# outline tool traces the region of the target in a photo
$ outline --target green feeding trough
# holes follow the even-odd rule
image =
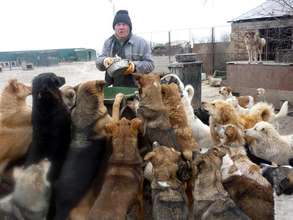
[[[105,87],[104,90],[104,103],[107,104],[113,104],[115,99],[116,94],[121,93],[123,93],[127,100],[133,98],[138,90],[137,88],[131,87]]]

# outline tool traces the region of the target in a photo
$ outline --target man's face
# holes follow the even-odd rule
[[[128,25],[124,23],[118,23],[114,26],[115,32],[115,34],[118,39],[124,39],[128,37],[130,29]]]

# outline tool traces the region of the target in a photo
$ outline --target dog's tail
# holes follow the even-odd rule
[[[278,113],[274,115],[274,119],[282,118],[283,117],[287,116],[288,110],[288,101],[285,101],[282,105],[280,111]]]
[[[184,90],[184,85],[182,81],[181,80],[178,75],[171,73],[169,74],[168,74],[162,77],[161,80],[161,81],[169,77],[172,77],[176,79],[177,83],[177,85],[178,85],[181,92],[185,91]]]
[[[192,85],[189,84],[185,86],[184,90],[187,92],[189,100],[193,100],[192,99],[194,95],[194,89]]]
[[[256,115],[260,117],[263,121],[271,121],[274,117],[274,109],[272,105],[265,102],[260,102],[256,104],[251,108],[250,112],[252,115]]]

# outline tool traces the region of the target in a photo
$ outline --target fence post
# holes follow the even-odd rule
[[[214,73],[215,65],[215,40],[214,31],[214,27],[212,27],[211,30],[211,50],[212,48],[211,53],[211,61],[212,69],[211,67],[212,73],[212,74]]]
[[[168,31],[168,51],[169,59],[169,63],[171,63],[171,31]]]

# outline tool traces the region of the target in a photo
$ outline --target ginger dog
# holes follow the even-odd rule
[[[123,118],[121,120],[115,123],[111,123],[107,124],[106,129],[112,136],[112,141],[113,151],[108,163],[108,167],[105,175],[105,179],[100,193],[94,205],[90,211],[88,218],[90,220],[94,220],[98,219],[105,220],[119,219],[123,220],[130,216],[131,216],[135,219],[143,219],[143,183],[142,160],[140,156],[137,144],[137,137],[141,121],[137,118],[130,120]]]
[[[32,88],[19,82],[15,79],[12,79],[4,89],[1,95],[0,100],[0,150],[1,148],[0,157],[0,175],[4,171],[8,163],[15,160],[19,159],[21,157],[27,152],[28,148],[32,141],[32,127],[31,116],[32,112],[31,107],[27,105],[26,100],[27,96],[31,95],[32,91]]]
[[[171,148],[163,146],[156,146],[153,151],[145,155],[144,160],[150,161],[153,166],[153,177],[151,182],[152,194],[152,201],[153,219],[188,219],[188,202],[187,197],[184,191],[183,183],[178,180],[176,174],[178,170],[178,163],[181,159],[181,153]]]
[[[162,94],[163,102],[167,109],[169,113],[169,117],[171,125],[175,132],[177,142],[181,148],[183,155],[186,159],[191,160],[192,156],[192,152],[198,148],[198,146],[195,140],[192,135],[192,128],[188,125],[186,113],[182,104],[180,95],[178,87],[174,82],[168,85],[164,84],[162,86]]]

